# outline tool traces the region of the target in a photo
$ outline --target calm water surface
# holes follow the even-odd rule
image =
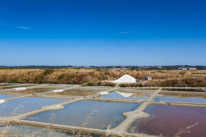
[[[172,106],[166,105],[168,106],[160,105],[151,105],[144,111],[151,115],[152,116],[146,119],[140,120],[135,121],[131,127],[130,126],[129,132],[136,133],[145,133],[153,135],[162,135],[166,137],[175,137],[173,136],[180,137],[205,137],[206,135],[206,108],[183,107]]]
[[[148,96],[144,96],[138,97],[139,96],[130,97],[126,97],[122,96],[118,93],[117,92],[113,92],[109,94],[101,97],[102,98],[109,98],[118,99],[122,99],[135,100],[147,100]]]
[[[42,128],[33,127],[29,126],[17,126],[19,125],[8,126],[2,125],[4,126],[0,126],[0,136],[5,130],[8,131],[4,134],[5,136],[5,137],[9,136],[7,137],[79,137],[81,136],[78,134],[71,133],[65,132],[64,132],[53,130]],[[95,135],[90,136],[92,135],[81,135],[83,137],[99,137]]]
[[[122,113],[134,110],[135,109],[140,105],[138,104],[118,103],[108,102],[88,101],[80,101],[75,103],[67,105],[66,105],[64,109],[56,111],[51,111],[45,112],[31,116],[31,117],[26,118],[26,120],[38,121],[40,122],[53,123],[66,125],[77,126],[92,128],[102,129],[113,128],[117,126],[124,118],[124,116],[122,116]]]
[[[30,97],[25,97],[27,98],[23,98],[7,101],[1,104],[0,105],[0,116],[13,116],[18,115],[23,113],[27,113],[27,112],[36,110],[43,106],[57,104],[65,101],[67,100],[53,99],[46,98]]]
[[[16,96],[14,95],[2,94],[0,94],[0,99],[4,99],[14,97]]]
[[[205,98],[197,97],[181,97],[167,96],[163,96],[161,97],[157,97],[153,99],[157,102],[162,101],[177,102],[193,103],[206,103],[206,99]]]

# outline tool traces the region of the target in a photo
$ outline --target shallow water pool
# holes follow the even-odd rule
[[[175,137],[173,136],[180,137],[204,137],[206,134],[206,129],[205,131],[206,124],[206,120],[205,116],[206,112],[206,108],[183,107],[165,105],[150,105],[145,111],[145,112],[150,114],[152,116],[151,117],[144,119],[135,121],[132,125],[129,130],[129,132],[136,133],[145,133],[153,135],[161,135],[165,137]]]
[[[118,103],[109,102],[89,101],[80,101],[75,103],[67,105],[66,105],[64,109],[56,111],[51,111],[45,112],[31,116],[25,119],[28,120],[43,122],[67,125],[84,127],[102,129],[113,128],[117,126],[125,117],[122,114],[122,113],[134,110],[135,109],[140,105],[138,104]]]
[[[176,96],[178,97],[172,96],[164,96],[160,97],[156,97],[153,99],[157,102],[162,101],[174,102],[178,102],[193,103],[206,103],[206,99],[205,98],[197,97],[180,97]]]
[[[109,94],[101,97],[102,98],[108,98],[117,99],[121,99],[136,100],[147,100],[148,96],[144,96],[142,95],[138,96],[140,95],[134,93],[134,95],[130,97],[125,97],[116,92],[113,92]]]
[[[1,126],[0,127],[0,134],[1,136],[4,132],[4,136],[7,137],[7,136],[10,137],[78,137],[78,136],[80,137],[80,134],[76,133],[77,134],[73,133],[66,132],[53,130],[43,128],[39,128],[30,126],[11,125],[3,125]],[[88,137],[95,137],[93,136],[98,137],[95,135],[82,135],[81,133],[81,136]]]
[[[65,101],[67,100],[55,99],[44,98],[32,97],[27,97],[25,98],[16,99],[8,101],[7,101],[1,104],[0,105],[0,116],[13,116],[29,112],[29,111],[33,111],[39,109],[40,109],[40,107],[48,105],[57,104]]]
[[[15,95],[2,94],[0,94],[0,99],[5,99],[13,97],[15,97]]]

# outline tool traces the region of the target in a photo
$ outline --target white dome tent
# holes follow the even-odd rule
[[[117,84],[126,83],[136,83],[137,81],[135,78],[127,74],[124,75],[118,79],[112,82]]]

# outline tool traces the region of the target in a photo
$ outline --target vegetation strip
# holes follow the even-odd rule
[[[86,68],[67,68],[58,69],[48,68],[46,69],[0,69],[0,82],[15,83],[35,83],[40,84],[44,83],[57,84],[78,84],[92,86],[115,86],[115,84],[107,82],[109,81],[117,79],[123,75],[128,74],[140,81],[134,84],[120,84],[119,87],[206,87],[206,76],[205,78],[206,70],[198,70],[194,71],[190,70],[186,71],[180,70],[152,70],[130,69],[125,70],[117,69],[91,68],[86,69]],[[147,76],[152,77],[152,81],[146,81],[144,80]]]

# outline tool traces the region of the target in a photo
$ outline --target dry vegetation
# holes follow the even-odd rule
[[[179,93],[181,92],[176,93],[172,92],[174,93],[170,92],[166,93],[162,92],[161,95],[166,96],[172,96],[181,98],[192,97],[198,97],[206,99],[206,94],[198,94],[195,92],[187,93],[189,92],[183,93]]]
[[[87,90],[85,93],[85,90],[74,89],[72,90],[67,90],[63,92],[55,93],[51,93],[49,94],[59,95],[63,95],[78,96],[89,96],[94,94],[97,92],[94,90]]]
[[[121,87],[128,86],[134,87],[132,86],[142,87],[146,86],[150,87],[161,86],[165,87],[170,86],[183,87],[187,86],[194,87],[206,87],[206,70],[189,71],[173,70],[127,70],[107,69],[0,69],[0,82],[19,83],[54,83],[59,84],[57,83],[74,84],[86,84],[91,86],[94,85],[100,85],[115,86],[107,82],[101,82],[103,81],[112,80],[116,79],[120,77],[124,74],[129,74],[136,78],[140,80],[144,80],[144,77],[149,76],[153,77],[153,81],[141,81],[136,84],[126,85],[122,84]]]
[[[0,87],[0,90],[5,89],[17,88],[22,87],[26,87],[33,86],[33,84],[30,84],[26,85],[16,85],[8,86],[4,86]]]
[[[135,93],[130,97],[145,97],[146,95],[142,93]]]
[[[46,88],[37,88],[33,89],[29,89],[21,91],[6,91],[5,94],[14,94],[18,95],[25,94],[30,94],[41,93],[53,90],[54,90],[56,89]]]

